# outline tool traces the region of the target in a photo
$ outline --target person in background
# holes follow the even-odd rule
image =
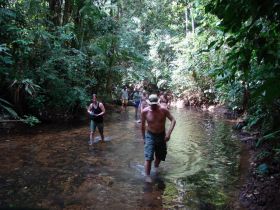
[[[140,113],[141,111],[141,114],[145,107],[146,108],[148,105],[148,101],[147,103],[148,97],[148,95],[146,91],[143,91],[141,98],[140,107]]]
[[[148,106],[147,99],[148,99],[148,95],[146,91],[144,90],[141,95],[141,97],[140,104],[138,110],[139,108],[138,112],[140,112],[140,119],[136,122],[141,123],[141,114],[145,107],[146,108]]]
[[[167,108],[170,109],[171,108],[172,94],[173,93],[169,92],[167,94],[168,103],[167,104]]]
[[[104,127],[103,122],[103,117],[105,113],[105,109],[104,104],[98,101],[97,100],[96,94],[93,94],[92,97],[92,102],[89,106],[87,110],[90,116],[90,138],[89,145],[93,145],[94,135],[96,131],[96,127],[97,127],[101,137],[101,141],[104,142],[104,136],[103,131]]]
[[[175,126],[176,122],[175,118],[172,116],[168,109],[158,104],[159,99],[156,94],[149,95],[148,101],[149,106],[144,109],[141,114],[141,128],[144,145],[145,165],[145,175],[146,173],[145,182],[152,182],[150,175],[152,161],[155,159],[154,163],[155,171],[158,172],[158,168],[161,161],[165,161],[167,153],[167,144],[166,144],[169,140],[172,132]],[[166,118],[170,120],[171,122],[168,130],[165,129]],[[147,129],[146,126],[146,121],[147,123]]]
[[[165,106],[164,107],[169,109],[169,102],[168,98],[167,93],[161,93],[159,99],[159,103],[161,106]]]
[[[138,115],[138,110],[141,99],[141,96],[139,91],[136,87],[134,90],[133,97],[133,101],[135,109],[135,119],[136,121],[141,117],[139,116]]]
[[[121,96],[122,106],[122,110],[125,110],[125,112],[127,107],[128,101],[128,92],[127,87],[124,87],[121,92]]]

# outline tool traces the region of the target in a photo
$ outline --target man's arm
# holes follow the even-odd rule
[[[146,126],[145,128],[146,124],[146,116],[145,111],[142,111],[141,114],[141,127],[142,135],[143,143],[145,143],[145,134]]]
[[[140,104],[140,111],[141,115],[144,109],[144,107],[145,107],[147,102],[142,100]]]
[[[169,141],[171,134],[175,126],[176,122],[176,121],[172,114],[168,111],[170,110],[166,110],[167,113],[166,114],[167,117],[171,122],[170,126],[167,132],[166,133],[165,137],[165,141]]]
[[[87,110],[87,111],[90,115],[91,113],[92,104],[90,104]]]

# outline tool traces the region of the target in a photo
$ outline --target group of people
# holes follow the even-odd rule
[[[145,107],[147,107],[147,100],[148,95],[146,91],[141,91],[137,88],[134,88],[134,90],[131,95],[132,101],[135,108],[135,120],[140,123],[141,122],[140,118],[141,114]],[[168,109],[170,109],[171,100],[169,96],[166,92],[165,92],[160,91],[158,95],[158,103]],[[128,89],[127,87],[124,87],[121,92],[122,111],[123,110],[127,111],[126,110],[128,105],[129,98],[129,94]]]
[[[169,103],[168,99],[164,94],[159,96],[156,94],[152,94],[148,97],[147,93],[143,92],[142,94],[137,90],[134,91],[133,98],[135,109],[135,114],[136,120],[140,109],[140,113],[141,130],[144,147],[145,165],[145,175],[146,173],[145,181],[149,183],[152,182],[151,175],[150,177],[152,163],[154,160],[154,165],[155,171],[157,174],[160,162],[165,160],[167,153],[167,145],[166,145],[169,140],[176,123],[175,119],[169,110]],[[89,144],[92,145],[96,128],[98,128],[101,137],[101,141],[104,142],[103,125],[103,117],[105,113],[105,109],[103,103],[98,101],[96,94],[93,94],[92,101],[87,110],[87,111],[90,116],[90,139]],[[122,94],[122,108],[126,111],[128,100],[128,94],[127,89],[123,89]],[[166,119],[170,120],[170,126],[166,131],[165,127]]]

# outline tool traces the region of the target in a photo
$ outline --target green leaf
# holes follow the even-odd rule
[[[273,132],[266,135],[259,139],[257,143],[256,142],[256,147],[258,147],[265,141],[269,141],[267,140],[271,141],[279,138],[280,136],[280,130]]]

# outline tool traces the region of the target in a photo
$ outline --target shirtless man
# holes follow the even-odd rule
[[[165,160],[167,152],[167,148],[166,144],[169,140],[172,132],[176,123],[175,118],[171,114],[168,109],[158,104],[158,98],[156,94],[152,94],[147,101],[149,106],[144,109],[141,114],[141,119],[142,119],[141,123],[143,141],[145,145],[144,147],[145,163],[145,172],[146,176],[145,181],[148,182],[152,182],[150,175],[152,161],[153,161],[155,155],[155,160],[154,164],[155,170],[157,173],[160,162]],[[169,129],[166,132],[165,128],[166,118],[168,118],[171,122]],[[147,123],[147,132],[146,129],[146,121]]]

